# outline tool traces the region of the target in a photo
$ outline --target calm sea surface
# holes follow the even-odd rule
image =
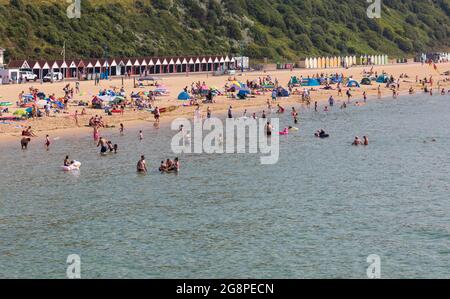
[[[420,95],[397,100],[371,101],[365,106],[341,110],[336,107],[328,113],[301,110],[301,131],[281,138],[280,161],[275,165],[260,165],[259,155],[180,155],[183,169],[179,175],[161,175],[155,171],[162,159],[175,157],[169,146],[173,133],[168,128],[154,129],[150,123],[143,126],[145,138],[142,143],[137,140],[138,128],[128,130],[122,138],[116,129],[102,132],[106,137],[119,144],[119,154],[100,158],[91,136],[76,139],[62,138],[54,142],[50,151],[46,153],[40,141],[32,142],[28,151],[21,152],[18,144],[0,144],[0,277],[41,278],[65,278],[67,256],[73,253],[81,256],[81,278],[366,278],[367,256],[374,253],[381,257],[381,273],[383,278],[450,278],[450,98],[446,96],[424,97]],[[59,171],[66,154],[83,163],[81,172],[72,174]],[[145,154],[152,171],[146,177],[135,173],[136,163],[141,153]],[[355,135],[369,135],[370,147],[350,147]],[[312,133],[322,127],[332,136],[326,140],[317,140]],[[280,122],[283,127],[292,124],[287,112]]]

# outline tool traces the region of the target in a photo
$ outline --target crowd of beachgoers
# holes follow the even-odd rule
[[[299,131],[300,116],[295,107],[300,104],[308,110],[327,113],[339,103],[339,109],[345,109],[350,105],[361,106],[366,104],[370,96],[380,99],[390,93],[395,100],[403,90],[411,95],[420,92],[432,96],[436,93],[442,96],[450,95],[448,74],[439,74],[436,64],[425,72],[416,71],[414,75],[403,72],[395,76],[383,70],[363,69],[359,76],[362,80],[356,80],[355,72],[348,74],[344,72],[322,72],[296,76],[294,72],[283,74],[283,79],[278,78],[277,74],[258,73],[251,78],[237,77],[221,77],[222,87],[207,85],[206,80],[196,80],[178,90],[178,97],[171,94],[168,86],[156,81],[149,87],[133,83],[132,87],[124,86],[98,89],[99,83],[95,84],[96,92],[92,93],[93,89],[82,91],[80,82],[65,83],[60,93],[47,91],[45,85],[28,87],[27,93],[22,89],[17,95],[17,99],[14,103],[0,100],[0,119],[4,125],[13,125],[15,129],[20,129],[20,145],[24,151],[40,133],[33,130],[34,125],[63,116],[76,127],[91,128],[94,143],[100,150],[101,156],[109,153],[118,154],[119,144],[106,139],[102,134],[103,130],[117,128],[121,135],[125,135],[125,116],[144,113],[147,120],[152,118],[154,127],[159,128],[161,120],[166,114],[169,118],[184,114],[176,111],[192,108],[187,113],[198,119],[211,118],[217,104],[217,114],[226,109],[228,118],[267,118],[266,131],[267,136],[274,134],[287,135],[292,132]],[[278,132],[274,132],[269,118],[286,113],[288,104],[292,121],[291,125]],[[180,168],[179,158],[163,160],[158,169],[162,172],[178,172]],[[81,163],[65,158],[63,168],[67,170],[78,169]],[[47,150],[51,150],[53,141],[49,131],[42,130],[44,137],[44,145]],[[360,137],[356,136],[351,145],[370,145],[368,136]],[[144,173],[148,172],[144,154],[136,166],[138,172]],[[319,138],[330,138],[323,128],[312,134]],[[257,112],[247,113],[252,108],[263,106],[267,107]],[[233,109],[236,104],[243,112],[237,117]],[[143,141],[145,126],[136,137]],[[189,78],[178,77],[177,81],[186,82]],[[318,93],[322,97],[313,97]],[[108,124],[112,119],[115,124]],[[258,102],[252,106],[253,101]]]

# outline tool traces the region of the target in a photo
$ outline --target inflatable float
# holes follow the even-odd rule
[[[62,166],[61,170],[62,169],[64,171],[70,171],[79,170],[81,166],[81,163],[77,161],[74,161],[71,165],[67,166]]]
[[[281,135],[289,135],[289,131],[288,128],[286,128],[282,131],[278,133]]]

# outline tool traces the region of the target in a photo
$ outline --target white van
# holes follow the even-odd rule
[[[44,82],[53,82],[62,81],[63,79],[63,74],[60,72],[54,72],[52,78],[52,73],[48,73],[43,79]]]

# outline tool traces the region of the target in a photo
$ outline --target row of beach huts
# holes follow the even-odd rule
[[[330,57],[311,57],[301,61],[300,63],[300,67],[311,69],[333,68],[346,67],[350,67],[356,65],[385,65],[389,63],[388,55],[362,55],[360,56],[354,56],[336,57],[338,56]]]

